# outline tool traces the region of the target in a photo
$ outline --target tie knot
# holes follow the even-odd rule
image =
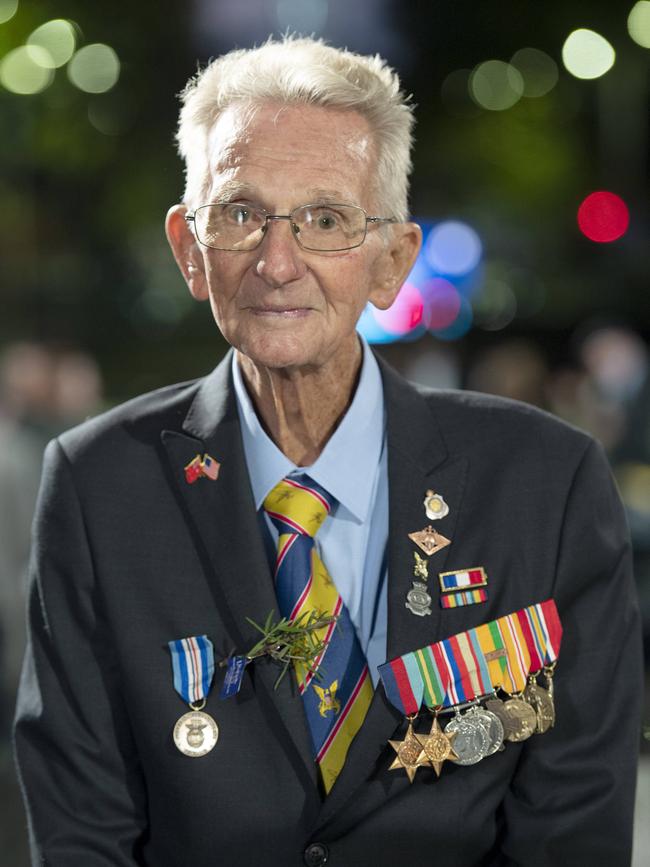
[[[330,511],[334,499],[325,490],[306,475],[284,479],[275,486],[264,500],[263,507],[273,522],[280,534],[289,533],[314,537]]]

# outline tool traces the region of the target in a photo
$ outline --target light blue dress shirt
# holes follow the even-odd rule
[[[386,429],[382,381],[377,362],[364,340],[361,373],[352,403],[315,463],[309,467],[297,467],[279,449],[262,428],[244,383],[235,355],[233,355],[233,377],[246,460],[256,507],[259,512],[270,562],[274,563],[278,533],[262,509],[264,499],[276,484],[292,473],[306,473],[338,501],[315,539],[320,554],[348,610],[367,660],[374,686],[378,680],[377,667],[386,660],[387,584],[388,495]]]

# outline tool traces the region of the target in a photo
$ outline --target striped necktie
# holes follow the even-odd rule
[[[319,631],[318,638],[326,642],[326,647],[311,671],[296,663],[295,671],[311,734],[314,758],[319,766],[325,793],[330,791],[344,763],[349,746],[363,722],[373,694],[367,663],[348,612],[315,547],[314,536],[331,510],[333,498],[305,474],[283,480],[275,486],[265,499],[263,506],[279,533],[275,574],[277,599],[282,616],[292,620],[304,613],[313,611],[338,616],[337,625],[331,624]]]

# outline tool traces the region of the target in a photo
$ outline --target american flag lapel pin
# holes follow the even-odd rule
[[[218,477],[221,464],[208,454],[206,453],[201,461],[202,474],[210,480],[215,481]]]

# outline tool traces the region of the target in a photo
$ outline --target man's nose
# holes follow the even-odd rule
[[[290,219],[268,219],[266,225],[265,236],[258,250],[259,256],[256,266],[256,272],[269,286],[278,287],[299,278],[305,273],[306,267],[302,258],[302,251],[295,238]]]

